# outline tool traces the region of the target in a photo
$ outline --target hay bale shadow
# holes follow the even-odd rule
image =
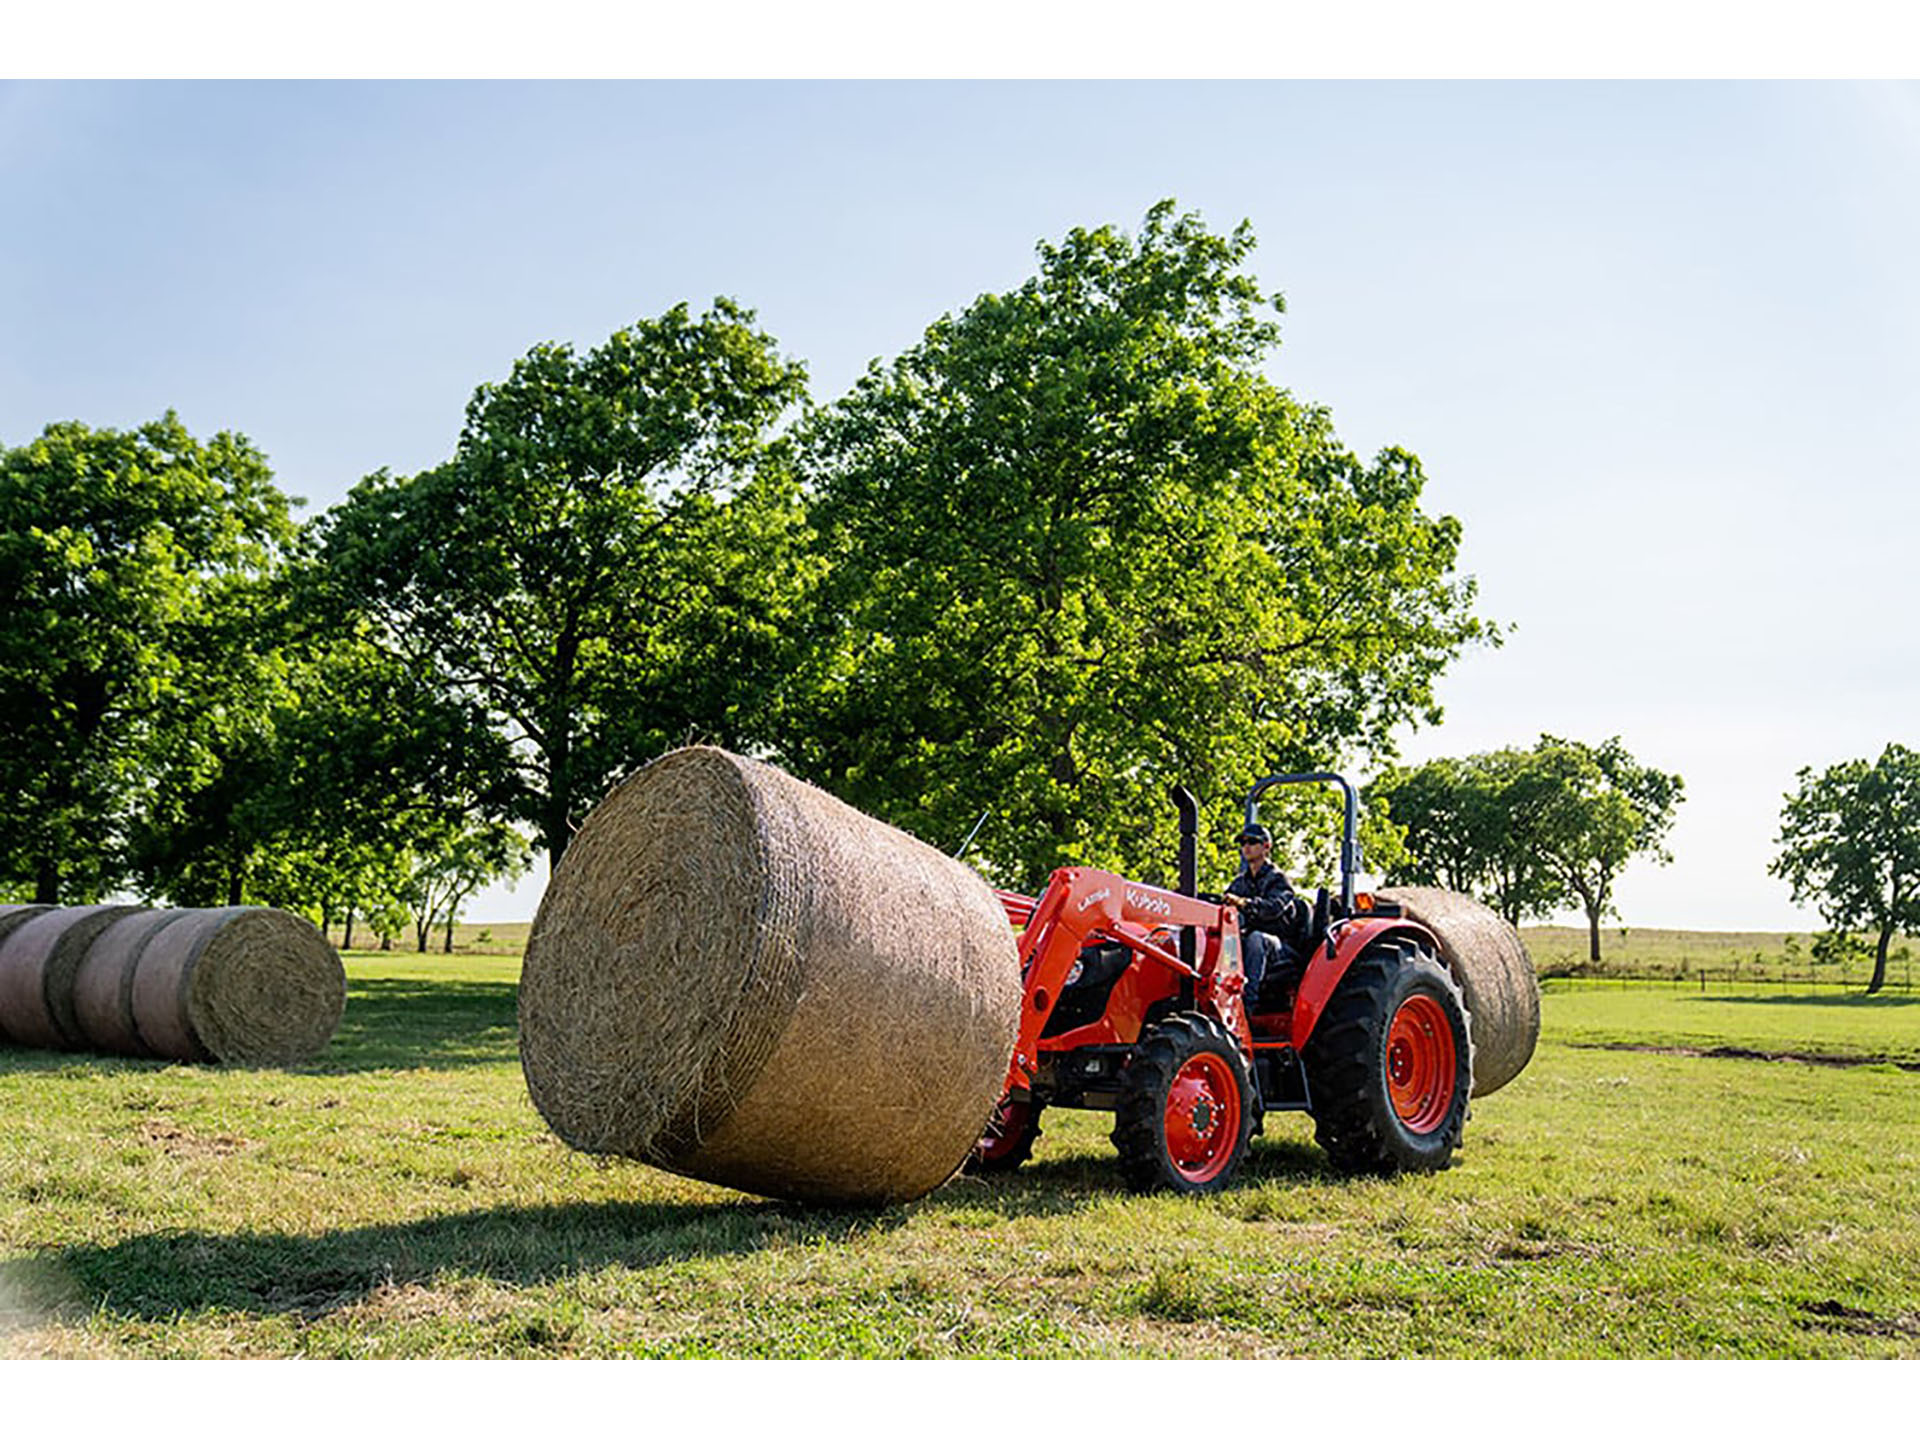
[[[440,1275],[475,1276],[514,1286],[535,1286],[617,1265],[639,1271],[696,1258],[747,1254],[774,1244],[841,1243],[903,1223],[904,1210],[843,1211],[744,1201],[729,1205],[615,1203],[512,1207],[312,1235],[180,1232],[135,1237],[107,1245],[75,1245],[0,1263],[0,1331],[56,1321],[73,1323],[95,1313],[136,1321],[162,1321],[215,1311],[315,1320],[352,1306],[389,1286],[428,1283]]]

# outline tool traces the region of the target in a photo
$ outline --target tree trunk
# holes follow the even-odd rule
[[[1590,963],[1597,965],[1601,959],[1601,946],[1600,935],[1602,914],[1600,907],[1590,904],[1586,906],[1589,927],[1590,953]]]
[[[355,908],[351,903],[345,910],[342,949],[350,949]]]
[[[227,905],[236,908],[242,904],[243,884],[243,867],[236,864],[229,869]]]
[[[40,861],[36,872],[34,904],[58,905],[59,901],[59,874],[57,862],[50,859]]]
[[[1867,989],[1869,995],[1877,993],[1882,989],[1885,981],[1889,945],[1895,926],[1890,920],[1882,924],[1878,938],[1874,968]]]

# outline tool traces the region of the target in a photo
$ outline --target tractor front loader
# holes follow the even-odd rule
[[[1160,889],[1082,866],[1056,870],[1039,897],[999,892],[1011,922],[1020,932],[1023,1010],[1003,1096],[967,1167],[975,1172],[1009,1171],[1029,1157],[1047,1107],[1109,1110],[1115,1115],[1112,1137],[1128,1187],[1206,1194],[1230,1183],[1268,1111],[1306,1110],[1333,1165],[1342,1172],[1383,1174],[1443,1168],[1461,1141],[1472,1074],[1469,1020],[1458,984],[1442,965],[1434,936],[1390,903],[1356,891],[1356,801],[1352,786],[1337,774],[1275,775],[1256,783],[1246,801],[1247,821],[1257,821],[1260,795],[1278,785],[1327,782],[1341,786],[1346,800],[1339,895],[1318,892],[1308,935],[1249,995],[1241,964],[1241,925],[1235,908],[1196,891],[1197,804],[1183,787],[1173,793],[1180,812],[1179,890]]]

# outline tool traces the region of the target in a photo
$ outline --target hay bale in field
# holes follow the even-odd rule
[[[987,885],[964,864],[770,766],[702,746],[666,754],[616,789],[593,811],[556,869],[531,931],[519,991],[520,1053],[531,1098],[554,1131],[577,1149],[633,1157],[679,1173],[768,1196],[868,1205],[916,1198],[947,1180],[970,1151],[1000,1093],[1020,1013],[1017,949],[1003,909]]]
[[[1470,1016],[1474,1056],[1474,1097],[1492,1093],[1516,1077],[1533,1056],[1540,1028],[1540,998],[1535,968],[1516,929],[1496,912],[1468,896],[1436,887],[1394,887],[1379,891],[1380,897],[1399,903],[1407,915],[1432,931],[1441,945],[1442,958],[1461,985]]]
[[[138,906],[103,904],[49,909],[18,924],[0,944],[0,1027],[16,1045],[50,1049],[74,1049],[84,1043],[73,1008],[72,981],[91,941],[102,930]]]
[[[345,1007],[345,974],[338,954],[310,922],[283,911],[256,906],[186,911],[146,939],[137,953],[129,995],[137,1038],[155,1055],[174,1059],[269,1065],[302,1063],[326,1048]]]
[[[178,909],[145,909],[117,918],[94,938],[73,977],[73,1009],[85,1046],[105,1053],[143,1057],[154,1053],[140,1037],[134,1016],[133,985],[137,965],[144,946],[160,929],[197,912]]]
[[[4,945],[5,938],[15,929],[37,915],[45,913],[54,907],[42,904],[0,904],[0,946]],[[4,1014],[0,1014],[0,1043],[5,1043],[9,1038],[5,1025]]]

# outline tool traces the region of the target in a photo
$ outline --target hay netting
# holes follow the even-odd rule
[[[148,938],[138,951],[130,992],[133,1022],[140,1040],[156,1055],[177,1059],[267,1065],[300,1063],[318,1054],[331,1039],[345,1006],[345,973],[338,955],[309,921],[283,911],[255,906],[189,911]]]
[[[1493,910],[1463,894],[1433,887],[1395,887],[1379,891],[1380,897],[1399,903],[1407,915],[1431,930],[1440,943],[1443,959],[1460,983],[1471,1018],[1474,1053],[1474,1097],[1492,1093],[1515,1078],[1532,1058],[1540,1030],[1540,998],[1535,968],[1515,928]]]
[[[917,1197],[945,1181],[968,1154],[1001,1090],[1020,1011],[1017,948],[1004,911],[986,884],[964,864],[774,768],[708,747],[669,753],[617,788],[593,811],[556,869],[531,931],[519,991],[520,1052],[531,1099],[558,1135],[581,1150],[630,1156],[676,1172],[772,1197],[881,1204]]]
[[[73,979],[91,941],[98,933],[137,906],[104,904],[48,909],[16,925],[0,943],[0,1029],[17,1045],[51,1049],[76,1048],[84,1043],[73,1007]]]
[[[147,942],[161,929],[198,912],[174,909],[139,910],[119,917],[95,937],[80,964],[73,981],[73,1009],[85,1045],[113,1055],[148,1056],[154,1053],[138,1033],[133,1004],[133,984],[139,959]]]

